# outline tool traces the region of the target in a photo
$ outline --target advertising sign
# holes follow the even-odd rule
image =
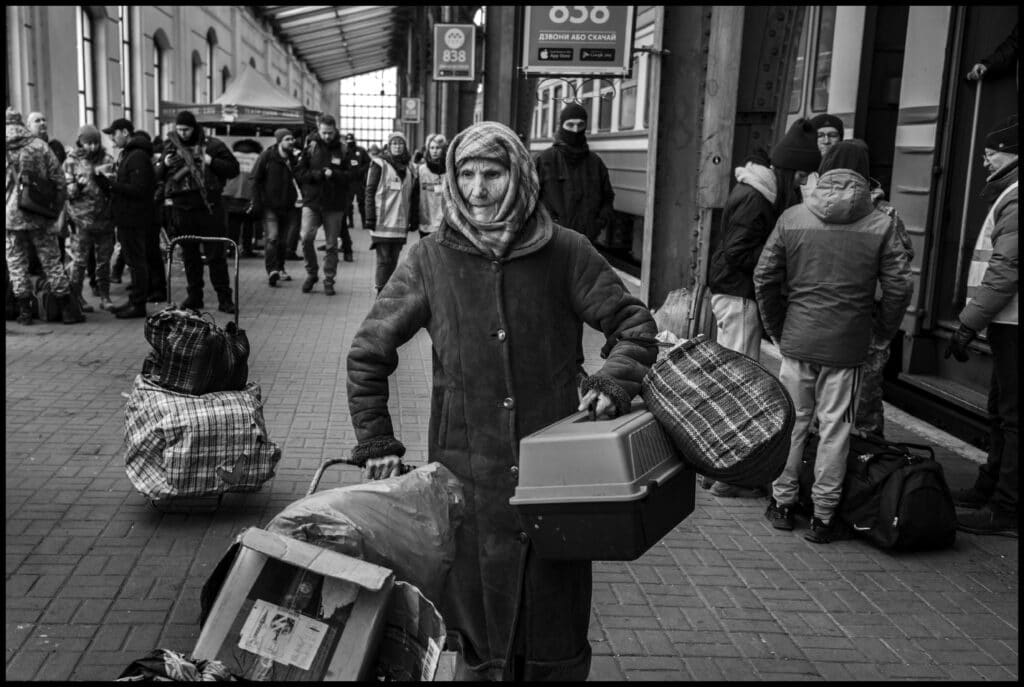
[[[402,123],[419,123],[421,119],[422,104],[420,98],[410,97],[402,97],[401,118]]]
[[[433,52],[434,64],[433,77],[435,81],[475,81],[475,36],[476,26],[472,24],[434,24]]]
[[[630,70],[635,17],[635,6],[529,6],[525,7],[522,68],[526,75],[627,77]]]

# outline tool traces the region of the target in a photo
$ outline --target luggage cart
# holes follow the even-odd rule
[[[217,242],[227,244],[234,248],[234,274],[233,287],[235,304],[234,323],[238,326],[240,309],[239,276],[240,264],[238,246],[234,240],[224,237],[205,237],[194,235],[180,235],[169,240],[166,251],[167,268],[166,281],[166,303],[174,304],[172,296],[172,279],[175,248],[178,243],[186,241]],[[158,512],[173,514],[191,514],[212,513],[218,509],[222,501],[223,493],[204,496],[177,496],[156,500],[148,499]]]

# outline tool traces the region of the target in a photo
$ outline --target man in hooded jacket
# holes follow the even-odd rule
[[[865,360],[872,335],[883,341],[891,339],[900,323],[911,283],[909,266],[890,217],[873,205],[868,183],[869,163],[867,145],[857,139],[833,145],[820,165],[818,184],[805,202],[784,211],[765,245],[754,273],[755,292],[766,331],[779,344],[782,360],[779,377],[794,401],[796,413],[787,463],[773,485],[773,497],[765,516],[776,529],[793,530],[803,449],[814,414],[820,427],[812,496],[814,511],[807,540],[825,544],[848,535],[835,512],[842,493],[850,435],[855,417],[859,368]],[[875,289],[880,282],[882,294],[876,308]]]
[[[554,144],[537,155],[534,161],[540,181],[540,199],[551,214],[553,220],[565,227],[573,229],[587,236],[592,243],[614,224],[614,193],[606,166],[597,154],[590,151],[586,137],[588,113],[581,105],[572,102],[561,111]]]
[[[176,118],[175,130],[167,135],[163,155],[156,169],[158,182],[163,185],[164,202],[172,208],[171,223],[174,236],[194,235],[225,238],[227,229],[222,193],[226,182],[240,174],[240,164],[228,147],[219,139],[206,136],[190,111],[181,111]],[[235,308],[225,254],[225,243],[202,241],[202,252],[206,257],[211,282],[217,294],[220,312],[235,313]],[[186,275],[188,296],[181,306],[198,310],[204,307],[203,259],[198,241],[183,241],[181,245]]]

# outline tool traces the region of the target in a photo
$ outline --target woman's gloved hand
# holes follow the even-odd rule
[[[589,410],[589,419],[594,420],[601,418],[610,419],[615,417],[615,404],[607,394],[598,392],[597,390],[591,389],[584,394],[580,395],[578,390],[580,401],[577,411]]]
[[[401,459],[397,456],[390,455],[367,460],[363,468],[363,482],[384,479],[389,477],[402,475],[403,471],[403,465]]]

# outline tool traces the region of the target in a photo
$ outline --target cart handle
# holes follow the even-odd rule
[[[172,303],[172,282],[174,246],[183,241],[218,242],[230,244],[233,248],[235,266],[234,283],[235,308],[234,319],[237,328],[239,323],[240,299],[238,286],[239,282],[239,276],[240,258],[237,243],[231,239],[224,237],[208,237],[193,235],[180,235],[171,239],[168,248],[169,252],[167,274],[167,302]]]

